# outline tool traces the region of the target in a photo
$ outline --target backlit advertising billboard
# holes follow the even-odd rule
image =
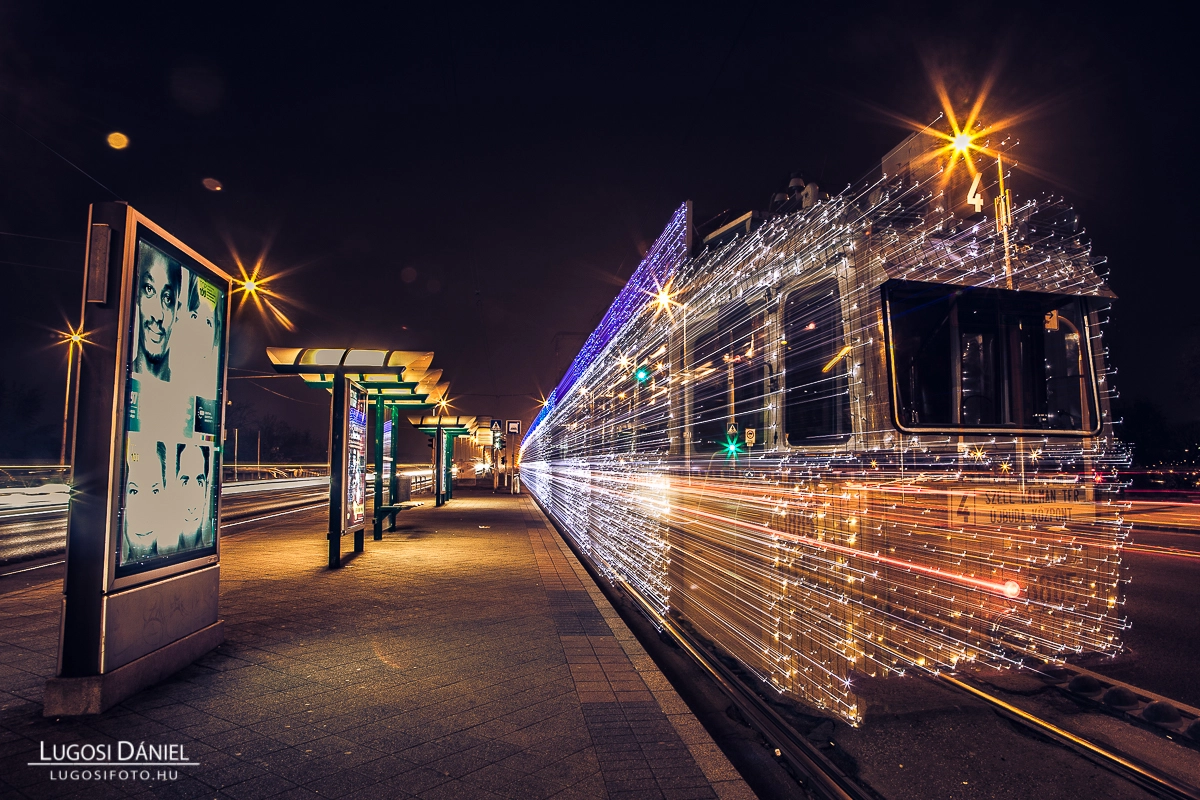
[[[195,660],[224,641],[224,622],[219,618],[220,494],[223,413],[231,278],[220,268],[124,202],[104,202],[89,207],[80,329],[88,331],[90,344],[76,364],[73,401],[74,425],[70,430],[71,494],[67,517],[66,567],[56,675],[47,681],[43,697],[44,713],[54,716],[97,714]]]
[[[347,380],[346,397],[347,403],[345,444],[346,450],[344,462],[346,471],[345,480],[344,529],[347,533],[365,527],[366,476],[367,460],[367,423],[368,401],[366,390],[356,382]]]
[[[230,281],[145,224],[133,226],[131,286],[125,288],[126,353],[119,519],[115,558],[116,583],[128,585],[144,577],[217,559],[222,410],[224,401],[224,357]]]

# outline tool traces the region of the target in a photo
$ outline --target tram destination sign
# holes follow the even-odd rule
[[[1050,527],[1067,526],[1073,523],[1090,522],[1095,519],[1095,504],[1092,490],[1081,486],[1028,486],[1022,487],[1017,486],[993,487],[972,487],[961,490],[953,490],[948,494],[947,511],[950,524],[955,527],[970,526],[1029,526]]]

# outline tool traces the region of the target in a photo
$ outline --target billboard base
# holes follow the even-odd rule
[[[224,620],[218,621],[103,675],[71,678],[52,678],[47,681],[44,696],[44,717],[53,717],[98,714],[150,686],[160,682],[215,648],[224,642]]]

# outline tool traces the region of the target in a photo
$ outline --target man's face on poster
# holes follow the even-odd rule
[[[150,251],[144,260],[139,271],[138,299],[140,352],[151,365],[160,365],[169,351],[169,343],[177,312],[178,298],[178,279],[172,284],[170,270],[166,257],[156,251]]]
[[[178,455],[178,471],[176,476],[180,501],[183,511],[183,519],[180,532],[188,546],[194,546],[199,543],[207,504],[207,489],[208,485],[207,458],[199,445],[183,445]]]
[[[145,453],[131,453],[127,462],[128,471],[127,476],[125,512],[125,537],[129,558],[138,559],[154,553],[165,492],[163,466],[156,451],[152,449]]]

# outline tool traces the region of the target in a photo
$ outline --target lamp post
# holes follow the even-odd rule
[[[440,408],[434,440],[434,480],[435,506],[440,507],[443,503],[443,491],[444,485],[442,476],[444,456],[444,451],[441,428],[442,416]]]
[[[85,335],[81,328],[62,335],[68,347],[68,362],[67,366],[62,433],[60,455],[60,465],[66,465],[66,456],[68,436],[68,426],[70,407],[72,377],[74,366],[74,353],[77,346],[82,350],[82,346],[85,341]]]

